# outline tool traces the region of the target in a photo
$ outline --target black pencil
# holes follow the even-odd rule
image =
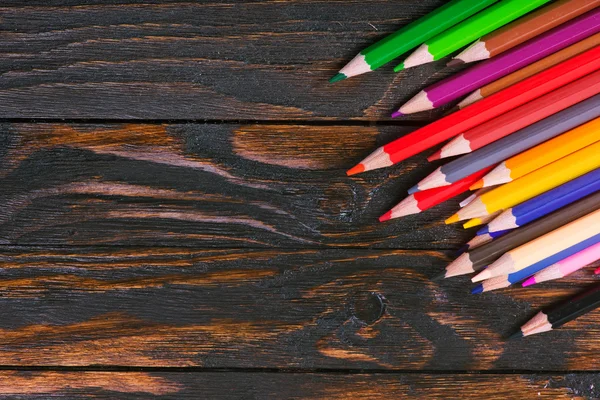
[[[565,303],[550,311],[546,312],[541,312],[521,327],[520,331],[516,333],[513,337],[528,336],[535,334],[549,331],[558,328],[582,315],[600,307],[600,284],[596,284],[589,289],[569,300]]]

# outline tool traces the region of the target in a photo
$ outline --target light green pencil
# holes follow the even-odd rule
[[[488,33],[504,25],[549,2],[551,0],[504,0],[484,10],[455,26],[437,35],[423,44],[402,63],[393,69],[396,72],[440,59],[448,55]]]
[[[329,81],[334,82],[375,70],[388,62],[423,43],[427,40],[473,15],[499,0],[453,0],[381,40],[362,51]]]

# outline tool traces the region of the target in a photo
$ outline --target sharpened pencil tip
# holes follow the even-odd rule
[[[419,185],[416,185],[414,186],[409,189],[408,190],[408,194],[411,195],[416,193],[420,191],[419,187],[417,186]]]
[[[431,281],[436,282],[444,280],[446,277],[446,271],[444,270],[445,271],[437,275],[432,278],[431,277]]]
[[[487,225],[477,231],[476,235],[479,236],[489,233],[489,229]]]
[[[466,63],[462,60],[458,58],[453,58],[455,59],[452,59],[445,65],[449,67],[461,65]]]
[[[475,287],[471,290],[471,294],[479,294],[483,293],[484,289],[482,284],[479,284],[479,285]]]
[[[468,229],[473,227],[481,225],[482,222],[480,218],[473,218],[465,223],[463,226],[464,229]]]
[[[467,244],[465,244],[456,252],[455,257],[458,257],[467,251],[468,251],[470,246]]]
[[[391,114],[392,119],[393,118],[397,118],[403,116],[404,114],[399,111],[396,111]]]
[[[473,191],[480,189],[484,187],[484,181],[485,180],[481,179],[480,180],[476,182],[469,187],[470,190]]]
[[[452,224],[458,222],[460,220],[460,216],[459,218],[458,214],[457,214],[452,215],[452,216],[445,220],[445,224]]]
[[[441,150],[438,150],[438,151],[434,153],[429,156],[428,156],[427,160],[430,162],[435,161],[441,159],[441,154],[442,156]]]
[[[389,211],[383,215],[379,217],[379,221],[382,222],[384,222],[390,220],[392,216],[392,212],[391,210]]]
[[[402,63],[400,64],[395,67],[394,68],[394,72],[399,72],[405,69],[404,63]]]
[[[349,170],[347,172],[347,176],[350,176],[355,175],[361,173],[365,171],[365,168],[363,164],[361,163],[358,164]]]
[[[529,278],[522,283],[522,287],[527,287],[536,284],[536,281],[534,276],[533,276]]]
[[[525,337],[524,336],[521,330],[518,331],[508,337],[507,340],[511,340],[521,338]]]
[[[347,79],[347,76],[341,73],[337,73],[336,75],[329,79],[329,83],[334,83],[343,80]]]

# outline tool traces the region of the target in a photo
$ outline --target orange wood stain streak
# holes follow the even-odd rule
[[[67,373],[59,372],[23,372],[1,371],[0,376],[0,394],[16,396],[39,395],[64,395],[70,392],[82,390],[101,390],[119,393],[133,393],[157,395],[175,394],[181,390],[182,386],[165,378],[139,372],[118,373],[106,372],[71,372]]]
[[[364,154],[364,149],[375,146],[375,140],[380,131],[373,127],[353,127],[339,126],[335,127],[278,125],[274,126],[246,125],[235,130],[231,139],[234,153],[245,158],[266,164],[301,169],[324,169],[347,168],[347,160],[359,157]]]

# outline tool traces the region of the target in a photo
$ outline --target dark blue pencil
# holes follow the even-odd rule
[[[488,233],[510,230],[522,226],[583,198],[600,190],[600,169],[597,169],[573,180],[511,208],[506,210],[501,214],[476,233],[482,235]]]
[[[477,294],[493,290],[507,287],[513,284],[521,281],[549,266],[581,251],[595,244],[600,242],[600,234],[589,238],[579,243],[525,268],[519,271],[510,274],[488,279],[472,289],[471,294]]]

